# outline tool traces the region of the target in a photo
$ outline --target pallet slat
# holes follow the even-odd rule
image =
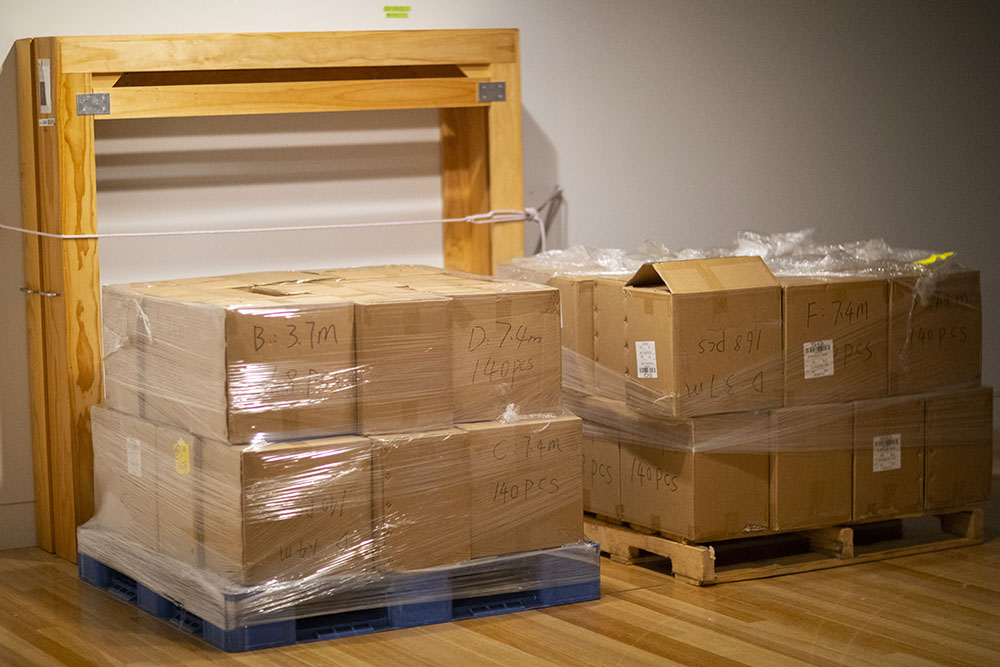
[[[603,552],[614,562],[634,564],[643,560],[641,553],[646,552],[671,560],[671,569],[675,579],[696,585],[706,585],[763,578],[844,566],[979,544],[982,540],[983,512],[981,507],[947,513],[930,515],[914,519],[934,517],[940,522],[940,531],[930,535],[924,532],[907,536],[904,523],[902,537],[894,530],[883,531],[883,539],[862,545],[855,542],[855,529],[850,526],[838,526],[789,534],[765,535],[718,543],[719,549],[726,548],[728,559],[738,555],[741,546],[746,557],[728,565],[718,564],[716,547],[711,544],[687,544],[658,535],[652,535],[590,517],[585,517],[584,526],[587,538],[599,543]],[[800,553],[759,558],[759,547],[780,542],[788,543],[788,537],[798,535],[808,548]]]

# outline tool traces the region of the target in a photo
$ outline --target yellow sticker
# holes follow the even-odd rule
[[[955,253],[951,251],[943,253],[933,254],[926,258],[918,260],[916,263],[924,265],[929,265],[941,261],[945,260],[953,256]]]
[[[178,475],[186,475],[190,473],[190,448],[189,444],[180,439],[174,444],[175,470]]]

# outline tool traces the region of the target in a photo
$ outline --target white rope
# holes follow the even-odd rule
[[[529,207],[522,211],[506,210],[493,210],[485,213],[456,218],[383,222],[375,222],[290,226],[202,230],[104,233],[94,234],[56,234],[0,224],[0,228],[31,235],[42,237],[69,240],[91,240],[113,238],[122,238],[230,234],[260,233],[290,231],[306,231],[348,228],[364,228],[451,223],[463,222],[474,224],[490,224],[504,222],[535,222],[539,224],[543,248],[545,247],[545,230],[537,209]]]

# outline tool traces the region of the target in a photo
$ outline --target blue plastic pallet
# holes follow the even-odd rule
[[[388,604],[361,610],[332,613],[223,629],[191,613],[132,578],[83,553],[78,554],[79,578],[227,652],[239,652],[304,643],[501,614],[599,599],[600,595],[598,547],[592,543],[595,557],[593,579],[579,583],[492,595],[454,598],[448,594],[453,590],[468,590],[468,584],[458,583],[462,576],[476,576],[476,569],[459,567],[452,571],[402,575],[389,579],[388,587],[380,592]],[[545,557],[544,552],[533,564],[532,581],[556,581],[579,578],[580,562],[558,557]],[[405,602],[417,596],[440,598],[429,602]]]

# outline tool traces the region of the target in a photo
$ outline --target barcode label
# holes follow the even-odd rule
[[[126,464],[128,473],[132,476],[138,478],[142,478],[141,445],[141,441],[133,437],[128,436],[126,440]]]
[[[638,378],[655,379],[658,377],[655,345],[655,341],[636,341],[635,346]]]
[[[803,343],[804,365],[804,379],[811,379],[830,376],[834,376],[834,364],[833,341],[830,339]]]
[[[873,439],[873,472],[879,472],[899,469],[901,466],[901,434],[890,434],[892,435],[875,436]]]

